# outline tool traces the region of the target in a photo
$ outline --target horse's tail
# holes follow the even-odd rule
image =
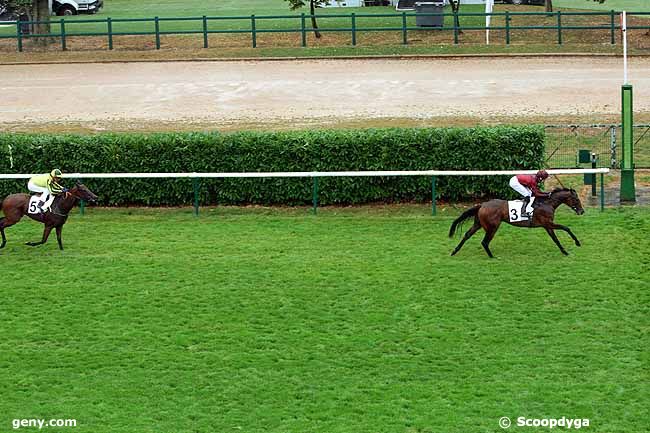
[[[481,206],[482,205],[475,205],[475,206],[462,213],[457,219],[453,221],[449,233],[449,238],[453,237],[458,227],[461,226],[464,221],[472,217],[476,217]]]

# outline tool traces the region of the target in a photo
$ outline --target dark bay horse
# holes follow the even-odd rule
[[[574,210],[579,216],[585,213],[575,189],[557,188],[551,192],[550,197],[536,199],[537,206],[534,211],[532,221],[509,222],[508,202],[504,200],[492,200],[479,204],[466,211],[452,223],[449,234],[449,238],[453,236],[460,224],[474,216],[474,224],[465,234],[463,238],[451,254],[453,256],[461,249],[464,243],[480,229],[484,229],[486,233],[481,243],[490,258],[494,257],[488,246],[502,222],[515,226],[533,228],[543,227],[564,255],[569,255],[560,243],[554,231],[558,229],[567,232],[577,246],[581,245],[579,241],[567,226],[553,223],[555,211],[561,204],[565,204]]]
[[[0,208],[4,214],[4,218],[0,218],[0,233],[2,237],[1,249],[5,247],[6,243],[5,229],[19,222],[23,216],[27,216],[45,225],[42,240],[39,242],[30,242],[25,245],[36,246],[46,243],[52,229],[55,229],[58,243],[60,250],[63,250],[61,235],[62,227],[66,222],[70,211],[77,205],[80,200],[84,200],[90,202],[96,201],[97,196],[90,191],[87,187],[82,184],[78,183],[75,187],[57,196],[53,202],[49,212],[42,214],[32,214],[28,213],[28,208],[30,197],[28,194],[16,194],[6,197],[0,206]]]

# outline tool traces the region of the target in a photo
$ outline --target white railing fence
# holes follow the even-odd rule
[[[432,177],[432,214],[436,215],[436,178],[443,176],[481,176],[529,174],[535,174],[538,170],[472,170],[468,171],[438,170],[421,170],[417,171],[347,171],[319,172],[315,171],[307,172],[254,172],[232,173],[100,173],[65,173],[63,178],[80,180],[87,179],[167,179],[181,178],[190,179],[221,178],[313,178],[313,210],[315,214],[318,204],[318,178],[335,177],[379,177],[402,176],[421,176]],[[592,168],[590,169],[548,169],[547,172],[552,175],[591,174],[599,174],[601,192],[600,197],[601,211],[604,207],[604,192],[603,188],[604,174],[609,173],[610,168]],[[0,174],[0,179],[30,179],[34,174]],[[195,214],[198,215],[199,205],[198,182],[194,182],[194,204]],[[82,202],[81,210],[83,215],[84,206]]]

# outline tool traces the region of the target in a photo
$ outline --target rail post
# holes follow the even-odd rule
[[[313,195],[312,199],[313,203],[312,213],[315,215],[317,214],[318,198],[319,188],[318,181],[318,177],[313,177],[313,187],[312,189]]]
[[[107,24],[108,44],[108,48],[109,50],[113,50],[113,37],[112,18],[108,16],[107,20]]]
[[[432,216],[435,216],[436,214],[436,178],[434,175],[431,180],[432,190]]]
[[[403,44],[406,45],[408,44],[407,33],[407,21],[406,12],[402,12],[402,32]]]
[[[604,187],[604,173],[601,173],[600,176],[600,212],[604,211],[605,194]]]
[[[351,30],[352,42],[352,46],[356,46],[356,17],[355,13],[351,13]]]
[[[23,45],[21,27],[21,22],[19,18],[16,22],[16,30],[17,44],[17,48],[18,52],[22,52],[23,50]]]
[[[454,44],[458,45],[459,43],[459,26],[460,24],[457,12],[454,12]]]
[[[562,30],[561,11],[558,10],[557,12],[558,40],[558,45],[562,45],[563,44],[562,37]]]
[[[505,17],[506,37],[506,44],[510,46],[510,38],[511,40],[510,32],[511,34],[510,23],[511,19],[509,10],[508,12],[507,10],[505,13]]]
[[[202,18],[203,39],[203,48],[208,48],[208,31],[207,20],[207,16],[204,15]]]
[[[157,15],[154,19],[155,23],[155,30],[156,44],[156,48],[157,50],[160,49],[160,35],[159,18]]]
[[[255,48],[257,47],[257,43],[256,24],[256,19],[254,14],[252,15],[251,16],[251,31],[252,43],[252,47]]]
[[[635,192],[634,169],[634,153],[633,148],[634,144],[633,137],[633,86],[625,83],[622,87],[622,154],[621,171],[620,200],[623,202],[636,202]]]
[[[596,189],[596,175],[594,172],[591,176],[592,186],[591,184],[592,190],[592,197],[596,197],[597,194]],[[597,161],[597,154],[592,152],[591,155],[591,165],[592,169],[596,169]]]
[[[194,215],[198,217],[199,215],[199,205],[200,185],[200,181],[198,178],[194,177],[192,180],[194,196]]]
[[[62,51],[66,51],[67,49],[66,39],[65,20],[62,18],[60,21],[60,25],[61,41]]]
[[[307,45],[306,25],[306,21],[305,12],[301,13],[301,41],[302,47],[306,47]]]

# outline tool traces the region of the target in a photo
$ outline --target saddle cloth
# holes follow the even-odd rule
[[[40,201],[40,195],[32,195],[30,198],[28,208],[28,213],[32,215],[36,215],[42,213],[38,206],[38,205]]]
[[[529,221],[529,218],[525,217],[522,217],[521,212],[523,204],[523,200],[512,200],[508,202],[508,206],[509,222],[516,222]]]

